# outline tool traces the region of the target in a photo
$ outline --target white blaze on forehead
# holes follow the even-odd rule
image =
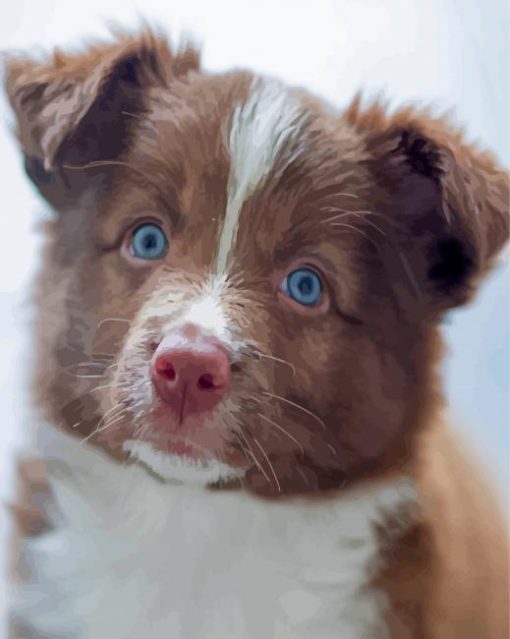
[[[218,296],[210,293],[200,298],[191,305],[188,311],[183,318],[183,322],[192,324],[202,329],[204,333],[211,334],[219,338],[225,338],[227,335],[227,318],[223,310]]]
[[[180,300],[179,304],[183,307],[181,312],[176,313],[174,308],[163,305],[151,314],[151,318],[158,317],[167,318],[167,322],[162,325],[161,330],[162,336],[181,330],[184,326],[191,325],[198,329],[200,334],[218,339],[231,353],[240,350],[244,345],[243,339],[237,334],[235,322],[226,302],[228,295],[228,283],[225,276],[210,276],[196,291],[193,300]]]
[[[225,277],[212,277],[203,287],[195,300],[191,302],[185,313],[179,321],[183,324],[192,324],[201,330],[204,334],[211,335],[221,340],[227,344],[231,343],[231,332],[229,329],[229,318],[225,308],[223,297],[226,285]]]
[[[227,188],[227,203],[223,227],[220,233],[216,264],[216,273],[226,273],[230,255],[236,239],[240,213],[244,202],[261,186],[273,167],[280,151],[287,140],[296,130],[303,112],[298,99],[290,94],[279,81],[256,78],[253,83],[247,102],[236,107],[232,119],[228,142],[230,158],[230,171]]]

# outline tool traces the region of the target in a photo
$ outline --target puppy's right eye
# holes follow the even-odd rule
[[[167,237],[162,229],[157,225],[153,223],[144,223],[139,226],[132,232],[129,250],[131,256],[141,260],[158,260],[163,258],[168,251],[169,243]]]

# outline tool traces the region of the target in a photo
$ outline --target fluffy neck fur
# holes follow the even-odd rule
[[[119,639],[146,637],[152,639],[239,639],[320,637],[349,639],[385,636],[383,617],[386,603],[382,594],[368,588],[380,553],[376,528],[388,516],[410,506],[414,500],[414,485],[404,477],[368,485],[331,499],[266,501],[233,491],[212,491],[196,486],[157,482],[138,466],[118,466],[96,451],[46,426],[40,432],[58,512],[52,532],[25,545],[24,558],[33,570],[32,579],[19,594],[15,614],[44,637]]]

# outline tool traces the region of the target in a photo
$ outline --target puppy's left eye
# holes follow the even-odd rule
[[[323,297],[323,284],[321,279],[315,271],[309,268],[304,267],[295,270],[288,274],[284,279],[282,285],[282,291],[289,297],[303,306],[312,307],[319,305]]]

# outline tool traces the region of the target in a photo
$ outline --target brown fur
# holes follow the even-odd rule
[[[508,591],[509,586],[507,529],[500,511],[500,505],[493,495],[493,488],[477,467],[472,455],[444,423],[439,422],[430,426],[421,439],[420,453],[416,466],[422,497],[422,511],[420,519],[398,543],[388,548],[384,567],[378,578],[378,584],[389,594],[392,605],[388,618],[393,637],[397,639],[418,638],[504,638],[509,632]]]
[[[422,486],[424,503],[418,524],[389,553],[379,580],[395,604],[390,619],[394,638],[505,637],[506,539],[500,529],[497,510],[485,496],[480,480],[439,421],[442,402],[437,373],[441,344],[438,322],[444,312],[467,301],[508,238],[508,178],[492,157],[467,144],[449,122],[409,108],[389,116],[379,104],[364,108],[358,98],[340,117],[303,92],[295,91],[306,113],[297,135],[285,146],[269,179],[243,205],[232,278],[221,299],[238,338],[246,345],[233,364],[231,398],[242,408],[245,437],[261,439],[272,468],[261,458],[245,479],[248,490],[276,498],[298,492],[319,493],[406,468]],[[154,432],[136,423],[132,398],[143,379],[153,345],[197,296],[207,277],[224,214],[230,162],[222,135],[237,103],[246,100],[252,75],[241,71],[216,77],[198,70],[198,55],[189,49],[175,55],[162,39],[148,34],[72,56],[57,54],[47,63],[13,60],[8,67],[7,90],[18,119],[18,134],[30,176],[57,212],[48,226],[44,267],[37,286],[39,357],[35,388],[41,415],[123,458],[121,443],[134,433],[150,439]],[[315,260],[329,281],[330,312],[304,317],[281,303],[273,288],[297,254]],[[119,250],[126,232],[145,216],[158,221],[171,237],[171,260],[142,269],[128,268]],[[124,418],[95,435],[98,422],[119,401],[125,408]],[[248,452],[235,436],[221,452],[233,464]],[[234,431],[233,416],[222,406],[222,419]],[[290,439],[270,426],[273,420],[293,435]]]

